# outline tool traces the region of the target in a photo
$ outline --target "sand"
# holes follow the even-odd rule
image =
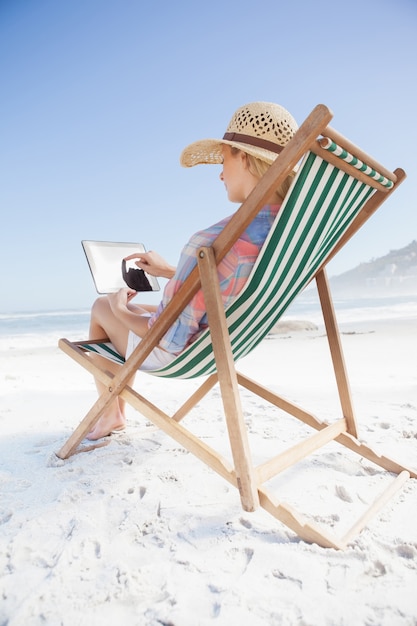
[[[417,625],[417,480],[410,480],[344,552],[308,544],[261,509],[251,514],[243,511],[235,489],[132,410],[127,431],[112,437],[108,446],[61,461],[54,455],[96,398],[91,376],[55,347],[36,347],[24,350],[11,347],[0,355],[0,625],[5,626],[86,626],[124,624],[131,626],[230,626],[286,626]],[[342,337],[361,439],[417,470],[417,445],[416,322],[410,319],[376,322],[344,324]],[[275,484],[279,495],[328,528],[342,534],[392,477],[332,444],[280,477]],[[241,370],[274,388],[323,419],[333,420],[340,417],[324,331],[291,325],[268,339],[239,365]],[[292,445],[303,431],[294,420],[245,392],[243,396],[255,463],[276,447]],[[187,424],[213,446],[228,454],[218,390],[214,392],[187,420]],[[178,399],[196,386],[196,381],[173,382],[139,374],[135,384],[173,411]]]

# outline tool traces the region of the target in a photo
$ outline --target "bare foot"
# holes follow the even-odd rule
[[[99,419],[97,423],[91,431],[87,434],[86,438],[89,440],[96,440],[109,435],[113,431],[120,431],[125,429],[126,425],[126,421],[123,415],[116,416],[118,417],[112,416],[108,417],[104,416]]]

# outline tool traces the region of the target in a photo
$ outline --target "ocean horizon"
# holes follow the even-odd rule
[[[90,312],[89,308],[66,310],[42,310],[7,312],[0,313],[0,350],[16,349],[20,348],[55,347],[60,336],[72,340],[87,338],[89,324]],[[339,324],[384,320],[417,319],[417,296],[412,296],[347,299],[335,299],[334,304]],[[288,320],[305,320],[313,323],[320,327],[323,323],[321,311],[318,299],[310,294],[302,295],[287,310],[283,317]]]

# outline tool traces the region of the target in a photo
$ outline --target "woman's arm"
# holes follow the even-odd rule
[[[137,259],[135,263],[139,268],[145,271],[152,276],[170,279],[175,274],[176,268],[168,263],[166,260],[157,253],[153,251],[148,251],[150,252],[136,253],[126,257],[125,260]]]

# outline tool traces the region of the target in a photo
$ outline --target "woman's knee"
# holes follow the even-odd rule
[[[100,317],[103,313],[107,313],[108,312],[110,308],[109,303],[107,296],[102,296],[98,298],[97,298],[93,304],[91,309],[91,313],[92,317]]]
[[[100,327],[106,330],[113,317],[114,317],[112,312],[108,298],[105,296],[97,298],[93,304],[91,311],[90,324],[90,329],[94,329],[96,327]]]

